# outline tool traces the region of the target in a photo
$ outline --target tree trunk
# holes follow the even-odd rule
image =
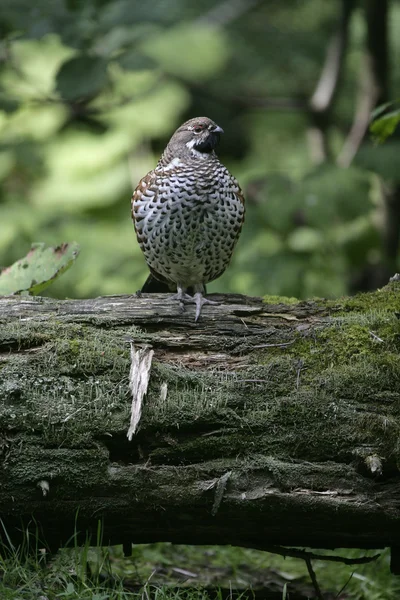
[[[94,544],[99,518],[102,522],[102,544],[139,543],[165,540],[178,543],[233,544],[267,549],[272,544],[320,547],[379,547],[398,544],[400,537],[400,476],[398,472],[400,415],[400,284],[394,281],[380,291],[341,300],[301,302],[274,297],[261,299],[238,296],[215,296],[222,304],[204,307],[200,321],[195,324],[193,306],[180,313],[178,304],[164,295],[122,296],[67,301],[27,297],[0,297],[0,428],[1,466],[0,511],[4,527],[14,540],[27,522],[35,522],[50,549],[66,543],[76,533],[79,543],[92,531]],[[144,391],[146,372],[150,380],[137,430],[129,441],[132,395]]]

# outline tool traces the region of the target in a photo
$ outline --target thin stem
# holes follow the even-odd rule
[[[312,564],[310,558],[306,558],[305,560],[310,577],[318,598],[320,600],[324,600],[322,593],[317,580],[316,575],[312,567]]]

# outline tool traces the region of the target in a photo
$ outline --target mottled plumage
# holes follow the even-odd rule
[[[196,303],[196,321],[204,304],[212,302],[203,298],[204,284],[217,278],[225,271],[240,233],[244,217],[244,199],[237,181],[221,163],[214,151],[223,130],[207,117],[199,117],[186,122],[175,132],[155,168],[140,181],[132,197],[132,215],[138,240],[152,274],[158,280],[178,289],[177,299]],[[194,293],[194,298],[189,298],[186,292],[189,287]]]

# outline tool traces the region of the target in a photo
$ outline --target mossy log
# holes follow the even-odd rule
[[[192,305],[183,310],[164,295],[118,296],[84,300],[60,300],[26,297],[0,297],[0,435],[1,463],[0,512],[5,530],[13,537],[29,522],[36,524],[50,548],[56,548],[76,535],[79,542],[91,531],[94,543],[99,519],[102,524],[102,542],[115,544],[160,541],[205,544],[234,544],[266,549],[273,544],[318,547],[373,547],[400,545],[400,283],[391,283],[380,291],[339,300],[299,302],[275,297],[216,296],[219,306],[205,306],[200,320],[195,324]],[[132,351],[153,348],[149,383],[138,428],[129,442],[127,434],[131,420],[132,384],[130,377]]]

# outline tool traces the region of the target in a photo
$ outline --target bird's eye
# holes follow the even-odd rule
[[[193,130],[197,133],[201,132],[203,129],[203,125],[197,125],[195,126],[194,126]]]

